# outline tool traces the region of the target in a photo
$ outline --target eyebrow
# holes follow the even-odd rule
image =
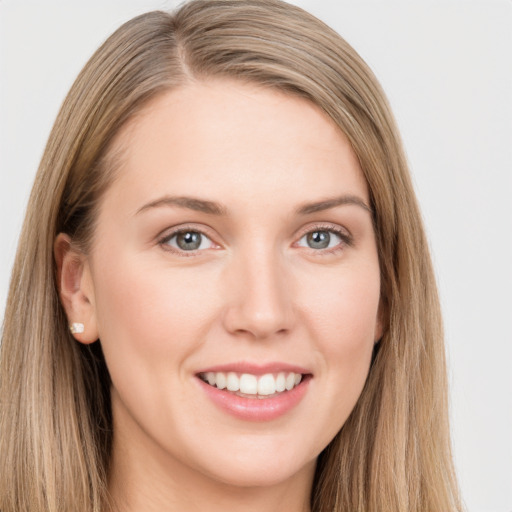
[[[216,215],[223,216],[227,215],[227,209],[222,205],[216,202],[187,196],[165,196],[142,206],[137,212],[138,214],[149,209],[168,206],[176,206],[212,215]],[[345,195],[327,199],[318,202],[306,203],[297,208],[296,213],[300,215],[306,215],[327,210],[338,206],[347,205],[357,205],[372,214],[372,209],[359,197],[352,195]]]
[[[317,202],[303,204],[297,209],[297,213],[301,215],[305,215],[327,210],[338,206],[347,205],[355,205],[360,207],[372,214],[373,214],[371,207],[366,204],[365,201],[357,196],[351,195],[345,195],[337,197],[330,198]]]
[[[197,198],[182,196],[164,196],[141,207],[137,212],[138,214],[149,209],[167,206],[175,206],[213,215],[227,215],[227,209],[218,203],[211,201]]]

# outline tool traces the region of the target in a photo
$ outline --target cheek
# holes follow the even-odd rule
[[[200,272],[185,272],[131,257],[116,261],[115,268],[96,276],[95,303],[100,337],[104,350],[112,353],[111,364],[116,364],[120,359],[126,364],[129,357],[136,359],[139,367],[148,366],[148,370],[153,374],[155,368],[171,360],[177,361],[186,357],[203,338],[208,329],[208,318],[214,317],[213,312],[217,306],[214,293],[205,293],[205,280]],[[124,358],[119,354],[119,350],[125,351]]]
[[[317,293],[311,294],[310,306],[308,310],[309,324],[314,329],[317,349],[321,357],[323,372],[329,382],[328,393],[331,400],[337,404],[339,413],[338,420],[343,423],[357,401],[366,380],[376,337],[380,292],[380,280],[378,265],[371,265],[348,268],[327,280],[323,289],[316,287]]]
[[[322,280],[322,286],[309,283],[308,314],[317,331],[321,334],[318,339],[324,340],[323,344],[328,351],[357,350],[361,344],[373,343],[377,330],[378,314],[380,295],[380,278],[377,265],[359,265],[345,268],[338,272],[334,272]]]

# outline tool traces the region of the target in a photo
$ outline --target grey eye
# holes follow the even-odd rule
[[[183,251],[193,251],[211,248],[213,244],[207,236],[200,232],[190,230],[192,231],[182,231],[174,234],[167,239],[164,243],[176,249]]]
[[[331,237],[329,232],[325,231],[316,231],[307,234],[306,237],[307,243],[310,248],[319,249],[323,249],[328,247],[330,242]]]
[[[195,232],[185,232],[183,233],[179,233],[176,237],[176,242],[179,248],[183,250],[196,250],[200,247],[202,239],[202,234]]]
[[[342,243],[342,237],[334,231],[328,230],[315,230],[317,231],[312,231],[306,234],[299,240],[298,245],[302,247],[306,247],[319,250],[331,248],[336,246]]]

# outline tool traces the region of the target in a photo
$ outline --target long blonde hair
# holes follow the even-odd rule
[[[447,412],[447,384],[440,307],[424,231],[397,129],[383,92],[366,64],[338,34],[301,9],[276,0],[195,0],[173,13],[153,12],[135,18],[118,29],[90,59],[70,91],[55,122],[33,187],[13,271],[2,336],[0,376],[0,509],[5,512],[105,511],[108,507],[107,481],[112,439],[109,380],[99,341],[90,347],[76,343],[70,335],[56,285],[53,245],[58,232],[67,232],[86,251],[93,233],[97,203],[115,175],[116,157],[109,149],[115,135],[151,98],[191,81],[219,77],[241,80],[301,96],[321,107],[349,138],[369,185],[382,277],[382,307],[387,329],[376,350],[367,382],[358,403],[340,432],[319,457],[311,501],[314,512],[448,512],[461,510],[451,459]]]

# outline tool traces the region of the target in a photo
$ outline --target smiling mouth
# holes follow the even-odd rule
[[[205,372],[197,375],[201,380],[213,387],[230,392],[241,397],[257,399],[266,399],[275,397],[292,390],[302,382],[307,375],[291,372],[280,372],[275,374],[269,373],[262,375],[255,375],[247,373],[225,372]]]

